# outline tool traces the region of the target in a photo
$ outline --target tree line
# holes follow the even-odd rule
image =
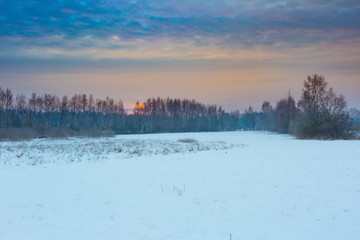
[[[87,135],[103,133],[126,134],[170,132],[207,131],[234,130],[238,128],[238,124],[239,112],[234,112],[228,113],[216,105],[203,104],[191,99],[150,98],[143,103],[137,102],[134,106],[132,113],[128,114],[125,110],[122,100],[117,101],[108,97],[105,99],[94,99],[93,95],[80,94],[76,94],[71,97],[64,96],[61,98],[52,94],[46,94],[40,95],[33,93],[28,100],[25,95],[21,94],[14,97],[10,89],[2,90],[0,86],[0,129],[5,130],[0,133],[9,132],[6,136],[10,136],[13,130],[20,129],[32,130],[33,134],[42,136],[58,134],[61,135],[77,135],[81,133]]]
[[[240,127],[249,130],[263,130],[295,135],[297,138],[306,139],[351,139],[356,137],[360,118],[355,116],[359,111],[353,108],[347,111],[347,103],[343,95],[338,95],[334,92],[333,88],[329,87],[327,82],[323,76],[315,74],[305,79],[300,100],[296,103],[295,99],[290,93],[285,97],[279,100],[273,108],[269,101],[264,101],[259,112],[253,111],[251,106],[240,116]]]
[[[101,99],[94,100],[92,95],[88,96],[84,94],[76,94],[69,99],[66,95],[60,99],[58,96],[50,94],[38,95],[34,92],[28,100],[24,94],[14,97],[10,89],[2,90],[0,87],[0,128],[34,128],[43,131],[50,128],[68,128],[76,130],[84,129],[97,128],[103,130],[111,129],[115,127],[120,116],[124,115],[125,113],[122,101],[115,101],[111,98]]]
[[[238,129],[239,112],[225,112],[221,106],[204,104],[190,99],[175,99],[167,98],[165,99],[159,98],[150,98],[142,103],[136,102],[134,110],[134,116],[139,120],[139,130],[144,133],[165,132],[176,132],[199,131],[217,131],[234,130]]]
[[[297,103],[290,93],[285,97],[279,100],[273,108],[269,101],[264,101],[259,112],[250,107],[241,114],[239,111],[227,112],[220,106],[201,103],[191,99],[151,98],[142,103],[136,101],[131,113],[127,113],[121,100],[117,101],[108,97],[104,99],[95,99],[92,95],[76,94],[71,97],[64,96],[61,98],[52,94],[39,95],[34,92],[28,100],[24,94],[14,96],[10,89],[0,89],[0,138],[11,138],[15,130],[21,130],[20,135],[30,131],[30,137],[50,135],[54,137],[72,135],[95,135],[107,133],[126,134],[172,132],[226,131],[242,129],[249,130],[263,130],[294,135],[299,138],[321,138],[328,139],[351,138],[355,137],[354,120],[360,122],[360,115],[358,110],[354,109],[347,111],[347,104],[344,97],[336,94],[321,75],[314,74],[305,79],[301,99]]]

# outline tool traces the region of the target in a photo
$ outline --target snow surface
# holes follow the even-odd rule
[[[221,132],[217,133],[191,133],[116,136],[116,138],[52,140],[46,139],[21,142],[0,142],[0,240],[25,239],[43,240],[52,239],[87,239],[114,239],[118,240],[147,239],[155,240],[172,239],[197,240],[286,239],[359,239],[360,233],[360,141],[324,141],[296,140],[289,136],[258,132]]]

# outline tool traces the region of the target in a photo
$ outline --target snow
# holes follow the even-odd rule
[[[286,135],[279,135],[262,132],[221,132],[217,133],[190,133],[117,136],[113,138],[87,139],[80,138],[57,140],[45,139],[21,142],[0,142],[0,239],[88,239],[147,239],[151,240],[168,239],[222,239],[226,240],[257,239],[357,239],[360,234],[360,141],[332,141],[298,140]]]
[[[240,145],[229,144],[223,141],[206,141],[200,142],[195,139],[189,138],[183,138],[175,140],[159,139],[131,139],[124,137],[110,138],[77,138],[58,140],[60,139],[39,139],[31,141],[25,141],[16,143],[12,142],[3,142],[0,147],[0,164],[7,165],[33,165],[50,163],[69,162],[97,161],[107,159],[117,159],[130,158],[145,155],[166,155],[176,153],[194,152],[212,150],[223,150],[235,147]]]

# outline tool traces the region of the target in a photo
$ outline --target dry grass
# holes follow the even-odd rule
[[[190,138],[187,138],[183,139],[179,139],[178,142],[185,143],[196,144],[199,142],[195,139]]]
[[[39,138],[57,138],[80,137],[106,137],[115,136],[114,132],[108,131],[105,132],[94,129],[82,130],[76,131],[71,129],[65,128],[51,128],[44,130],[40,131],[32,128],[9,128],[5,129],[0,129],[0,141],[14,141],[27,140]]]

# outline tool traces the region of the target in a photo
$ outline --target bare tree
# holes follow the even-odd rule
[[[19,110],[24,110],[26,107],[26,98],[24,94],[20,94],[22,95],[17,95],[16,98],[16,109]]]
[[[245,110],[245,111],[242,115],[240,119],[241,127],[247,130],[255,130],[256,126],[256,117],[257,113],[253,110],[252,106],[249,106],[249,108]]]
[[[336,95],[332,88],[328,88],[328,84],[323,76],[315,74],[312,76],[308,76],[304,82],[304,86],[302,95],[298,105],[301,111],[301,115],[298,119],[295,128],[295,132],[298,137],[305,138],[324,138],[329,139],[348,138],[352,136],[351,123],[348,111],[347,110],[347,103],[345,99],[342,95]]]
[[[278,101],[274,111],[275,119],[275,131],[279,132],[280,133],[289,133],[290,127],[290,125],[295,119],[297,112],[296,104],[294,99],[289,92],[288,96]]]
[[[4,109],[5,103],[5,91],[2,90],[0,86],[0,110]]]
[[[88,102],[86,94],[82,94],[81,97],[80,102],[81,106],[81,110],[84,112],[86,109],[88,105]]]
[[[275,120],[274,117],[274,111],[272,106],[269,101],[264,101],[261,108],[261,112],[259,113],[257,118],[256,121],[256,127],[258,130],[262,130],[273,131],[274,129]]]
[[[13,102],[13,95],[10,89],[6,89],[4,97],[4,103],[5,109],[11,109]]]

